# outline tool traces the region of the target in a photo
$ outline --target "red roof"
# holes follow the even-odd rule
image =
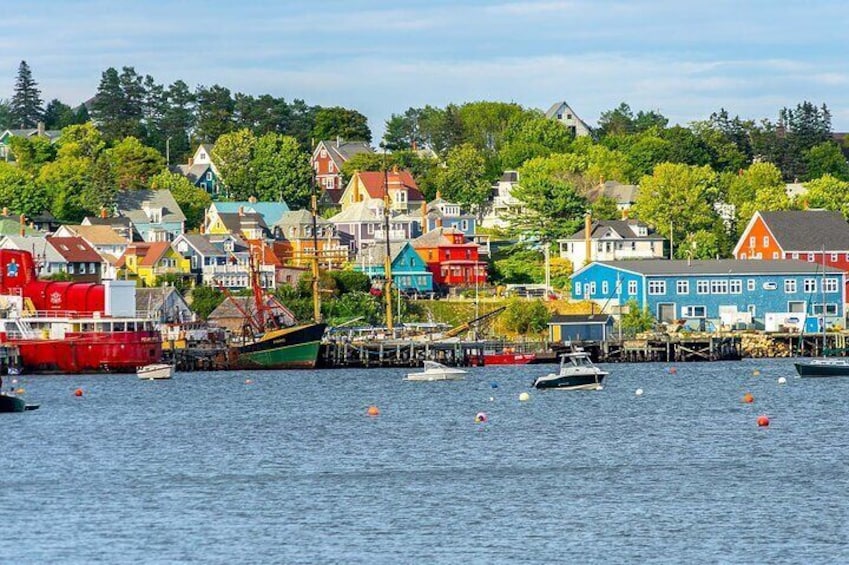
[[[390,192],[405,187],[408,193],[407,201],[421,201],[425,200],[410,172],[406,170],[392,170],[385,174],[381,171],[365,171],[357,173],[362,183],[369,195],[373,198],[383,198],[384,194],[384,186],[388,185]]]
[[[152,267],[162,258],[170,247],[170,242],[152,242],[148,244],[148,246],[145,254],[136,252],[140,257],[138,264],[140,266],[147,266]]]
[[[85,240],[80,237],[49,237],[49,242],[64,259],[69,262],[94,262],[98,263],[102,261],[101,257]]]

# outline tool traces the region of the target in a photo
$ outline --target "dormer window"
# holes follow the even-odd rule
[[[395,192],[394,198],[397,203],[403,203],[407,201],[407,191],[405,190],[399,190]]]

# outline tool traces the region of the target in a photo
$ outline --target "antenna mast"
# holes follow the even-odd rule
[[[391,255],[391,251],[389,231],[390,227],[390,203],[388,183],[388,172],[386,164],[386,150],[385,145],[381,143],[383,150],[384,190],[384,231],[386,239],[386,253],[384,261],[385,286],[386,318],[387,329],[391,332],[394,328],[392,309],[392,299],[391,292],[392,288]]]

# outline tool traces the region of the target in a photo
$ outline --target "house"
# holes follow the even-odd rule
[[[481,223],[482,227],[489,228],[508,228],[510,217],[521,213],[523,208],[523,203],[513,196],[513,191],[518,183],[519,175],[517,171],[505,171],[502,176],[492,187],[492,199],[487,208]]]
[[[576,269],[592,261],[612,261],[630,259],[660,259],[664,257],[664,239],[646,225],[636,220],[621,220],[615,221],[603,220],[592,222],[590,228],[590,248],[591,256],[587,258],[586,227],[567,238],[558,240],[560,257],[569,260]]]
[[[246,229],[253,233],[244,236],[250,239],[257,239],[260,231],[267,230],[282,219],[285,214],[291,210],[285,202],[259,202],[254,196],[245,201],[223,202],[213,202],[206,212],[204,223],[204,233],[222,234],[227,233],[233,233],[237,235]],[[234,215],[246,219],[239,219],[239,231],[235,231]],[[232,216],[221,218],[222,214],[228,214]],[[231,222],[228,227],[227,221]]]
[[[479,246],[467,238],[464,233],[456,229],[440,227],[421,236],[412,241],[412,245],[426,263],[428,268],[432,272],[435,285],[445,287],[483,284],[487,282],[486,262],[479,260]]]
[[[117,276],[116,264],[118,259],[122,256],[131,242],[121,236],[108,225],[63,225],[55,232],[54,237],[82,237],[102,258],[101,275],[104,280],[115,280]]]
[[[586,195],[588,201],[593,203],[600,198],[603,197],[613,200],[616,204],[617,208],[620,212],[627,212],[633,205],[636,201],[639,194],[639,185],[625,184],[612,180],[604,181],[602,178],[602,182],[591,188]]]
[[[352,204],[328,220],[335,225],[342,244],[347,243],[351,251],[357,251],[387,239],[386,226],[386,219],[384,215],[384,204],[382,200],[374,199],[366,199]],[[413,233],[413,222],[409,217],[392,211],[389,221],[388,237],[390,241],[405,241],[410,239]]]
[[[424,294],[433,292],[433,275],[425,262],[408,241],[390,243],[391,268],[393,285],[400,291],[409,293]],[[361,251],[354,262],[354,269],[367,274],[373,280],[384,280],[386,275],[385,270],[386,246],[385,244],[375,245]]]
[[[26,223],[26,217],[22,215],[15,217],[8,215],[8,209],[4,208],[0,217],[0,236],[11,235],[22,235],[35,236],[44,235],[44,232],[39,231],[33,226]]]
[[[756,212],[742,233],[733,251],[734,257],[743,260],[760,260],[795,259],[814,263],[820,266],[824,264],[845,271],[849,271],[849,225],[840,212],[819,210],[787,210],[789,211]]]
[[[194,321],[195,315],[179,291],[172,286],[164,286],[152,288],[136,288],[136,316],[142,318],[148,318],[156,320],[162,323],[178,323]]]
[[[14,160],[14,156],[10,150],[12,137],[22,137],[26,138],[41,137],[47,138],[51,144],[56,142],[61,135],[61,130],[46,130],[43,122],[39,122],[36,128],[14,129],[8,129],[0,133],[0,159],[8,162]]]
[[[58,252],[44,234],[23,236],[17,235],[5,235],[0,240],[0,249],[16,249],[30,252],[35,260],[38,277],[48,277],[60,273],[68,272],[68,263],[64,256]]]
[[[545,114],[546,118],[557,121],[562,124],[576,137],[586,136],[591,134],[591,129],[572,109],[566,101],[560,101],[553,104]]]
[[[78,237],[48,237],[47,240],[50,244],[63,259],[65,263],[65,272],[78,282],[101,282],[102,263],[103,259],[85,240]]]
[[[219,180],[219,173],[211,158],[211,154],[212,146],[201,143],[198,147],[193,156],[189,158],[188,163],[184,165],[176,165],[171,168],[171,171],[185,176],[193,185],[206,191],[212,196],[218,196],[224,192],[222,184]]]
[[[172,243],[178,253],[188,261],[190,273],[197,282],[206,286],[234,289],[250,288],[251,245],[240,236],[229,234],[183,234]],[[276,270],[278,262],[267,257],[270,247],[262,245],[265,249],[256,256],[260,260],[257,265],[260,278],[260,285],[264,288],[277,288]]]
[[[247,332],[254,332],[244,314],[253,317],[257,315],[257,307],[254,297],[232,296],[225,300],[208,315],[207,321],[216,326],[226,329],[235,335],[240,336]],[[265,295],[262,302],[273,317],[280,321],[282,325],[291,325],[296,321],[292,312],[271,296]]]
[[[250,240],[266,239],[271,237],[272,233],[263,216],[256,212],[247,212],[241,207],[238,212],[232,213],[218,213],[215,217],[214,221],[211,221],[208,230],[204,228],[204,233],[209,233],[215,235],[221,235],[230,234]]]
[[[475,236],[476,226],[476,218],[473,214],[464,213],[459,204],[449,202],[441,198],[441,194],[438,191],[436,199],[426,204],[422,204],[420,209],[411,211],[409,216],[413,223],[414,236],[417,236],[440,227],[453,228],[463,232],[466,236],[471,238]]]
[[[316,248],[318,249],[318,260],[321,267],[327,269],[338,269],[349,260],[349,247],[343,244],[333,222],[317,216],[314,221],[312,213],[306,210],[299,210],[286,213],[283,218],[274,225],[274,235],[279,240],[274,243],[275,254],[285,263],[298,266],[305,266],[310,265]]]
[[[549,332],[549,341],[553,342],[582,341],[606,341],[613,336],[614,318],[608,314],[595,314],[561,315],[557,314],[552,316],[548,324]]]
[[[79,225],[84,226],[108,226],[121,237],[128,241],[143,241],[140,234],[136,231],[130,219],[126,217],[114,216],[106,216],[105,209],[100,216],[85,216]]]
[[[170,191],[166,189],[156,190],[139,189],[119,191],[116,196],[116,207],[120,216],[127,217],[145,242],[169,242],[185,232],[185,224],[186,218]]]
[[[741,325],[763,329],[769,317],[782,314],[803,317],[807,314],[820,315],[825,308],[827,322],[843,325],[845,296],[845,272],[828,266],[824,276],[822,267],[815,263],[794,260],[746,261],[728,259],[707,261],[660,260],[593,262],[571,275],[572,298],[576,300],[592,300],[610,312],[634,300],[641,308],[645,307],[661,322],[685,321],[701,329],[716,329]]]
[[[365,141],[346,141],[338,136],[335,141],[323,140],[318,143],[313,151],[311,158],[311,164],[315,172],[315,179],[325,193],[338,196],[344,188],[341,170],[342,165],[353,156],[360,153],[373,153],[372,148]],[[329,198],[333,201],[333,196]]]
[[[52,233],[62,225],[60,221],[52,215],[52,213],[48,210],[44,210],[37,214],[29,217],[27,219],[31,227],[41,232]]]
[[[131,243],[122,257],[122,262],[119,266],[125,268],[128,274],[132,274],[146,287],[154,287],[159,285],[159,278],[168,275],[176,275],[182,277],[190,277],[191,273],[189,260],[181,256],[170,242],[164,241],[151,242]]]
[[[404,213],[418,209],[425,200],[410,172],[393,168],[393,170],[384,172],[376,171],[358,171],[353,174],[340,199],[340,203],[342,211],[359,202],[367,200],[383,200],[387,190],[390,203],[390,209]]]

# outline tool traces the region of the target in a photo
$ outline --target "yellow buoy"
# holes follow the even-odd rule
[[[519,401],[525,402],[530,400],[530,396],[529,393],[525,392],[522,392],[519,396]]]

